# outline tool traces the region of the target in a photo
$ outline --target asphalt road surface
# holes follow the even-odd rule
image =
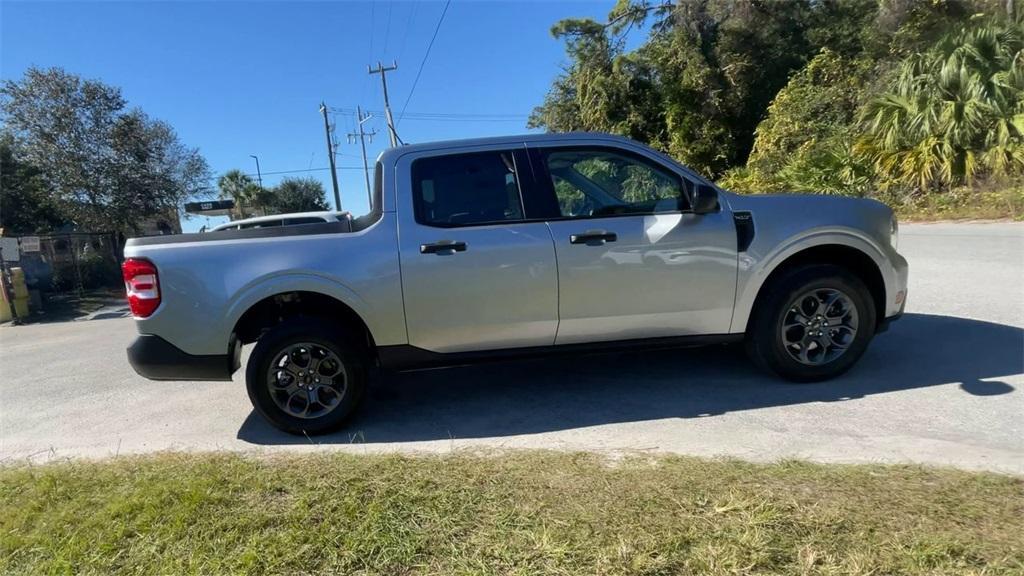
[[[739,349],[723,347],[530,361],[405,374],[376,382],[360,415],[341,433],[311,439],[280,434],[252,413],[239,370],[233,383],[153,382],[138,377],[127,364],[124,349],[134,335],[133,323],[115,311],[84,321],[0,328],[0,460],[98,457],[165,450],[319,450],[441,452],[462,449],[537,448],[610,452],[646,451],[765,460],[796,458],[830,462],[914,462],[1024,473],[1024,225],[1007,223],[904,225],[900,248],[911,264],[907,315],[876,339],[859,365],[841,379],[813,385],[784,384],[753,369]]]

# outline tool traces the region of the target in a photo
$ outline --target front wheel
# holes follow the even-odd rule
[[[757,364],[789,380],[800,382],[821,381],[841,374],[852,366],[865,351],[875,332],[876,320],[874,301],[868,289],[861,280],[842,268],[830,265],[813,265],[792,269],[766,287],[766,298],[758,301],[758,309],[753,311],[747,338],[748,353]]]
[[[296,319],[286,321],[262,336],[258,341],[250,357],[246,372],[247,391],[254,408],[276,428],[295,434],[320,434],[339,429],[358,407],[366,386],[365,354],[329,324],[311,319]]]

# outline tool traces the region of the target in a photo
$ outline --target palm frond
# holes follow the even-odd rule
[[[968,181],[983,173],[1020,171],[1024,166],[1024,36],[1020,24],[984,21],[973,24],[943,38],[930,50],[905,59],[888,91],[865,105],[860,116],[863,133],[853,149],[872,163],[887,180],[925,189]]]

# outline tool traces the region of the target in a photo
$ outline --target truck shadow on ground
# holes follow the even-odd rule
[[[508,436],[579,428],[604,424],[670,418],[709,417],[744,410],[805,403],[851,401],[875,394],[954,383],[967,395],[990,396],[1015,392],[1014,387],[997,379],[1024,372],[1024,329],[957,317],[909,314],[877,338],[861,362],[841,378],[817,384],[792,385],[759,372],[746,360],[741,346],[717,347],[563,357],[400,374],[376,379],[359,414],[345,429],[333,434],[311,438],[316,443],[377,443]],[[256,444],[310,443],[311,439],[280,433],[252,412],[240,428],[237,438]]]

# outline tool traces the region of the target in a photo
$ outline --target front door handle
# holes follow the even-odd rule
[[[439,241],[439,242],[427,244],[422,244],[420,247],[421,254],[448,254],[456,252],[463,252],[467,250],[467,245],[465,242],[455,241]]]
[[[612,232],[597,231],[595,232],[589,232],[578,234],[574,234],[570,236],[570,244],[576,244],[600,245],[608,242],[615,242],[617,239],[617,234]]]

